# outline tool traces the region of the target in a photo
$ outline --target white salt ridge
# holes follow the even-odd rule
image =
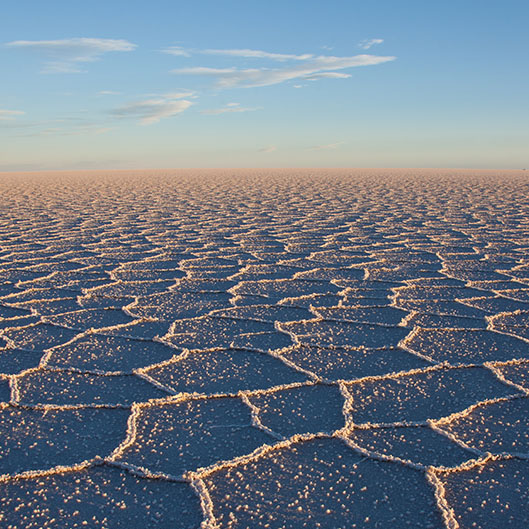
[[[398,171],[247,172],[226,170],[197,173],[186,172],[49,176],[4,176],[0,186],[0,397],[2,435],[0,488],[6,500],[0,524],[7,527],[199,527],[206,529],[261,527],[408,527],[455,529],[478,525],[486,529],[528,525],[523,513],[529,452],[525,417],[529,392],[528,269],[529,229],[527,204],[512,197],[529,196],[526,180],[515,175]]]

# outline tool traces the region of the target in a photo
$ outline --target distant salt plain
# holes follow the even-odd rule
[[[0,528],[44,528],[333,528],[529,528],[529,177],[523,171],[406,170],[221,170],[0,174]]]

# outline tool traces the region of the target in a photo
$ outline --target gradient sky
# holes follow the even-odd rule
[[[196,0],[189,2],[174,0],[7,0],[2,3],[0,26],[0,171],[58,169],[217,167],[420,167],[529,168],[529,3],[525,0],[363,0],[296,1]]]

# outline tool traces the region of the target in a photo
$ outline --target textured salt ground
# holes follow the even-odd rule
[[[171,482],[163,480],[138,478],[124,470],[100,466],[40,476],[30,479],[8,481],[2,485],[4,502],[0,518],[6,529],[18,529],[22,527],[29,529],[51,529],[96,527],[109,528],[154,527],[162,529],[186,529],[199,527],[201,520],[199,501],[189,484]]]
[[[521,527],[527,525],[527,440],[529,272],[529,186],[521,172],[322,171],[232,171],[54,175],[3,175],[0,179],[0,486],[0,525],[9,529],[50,527],[174,527],[212,529],[258,527],[362,527],[472,528]]]
[[[215,350],[186,353],[169,362],[145,369],[142,372],[155,381],[176,392],[215,394],[220,393],[233,394],[243,391],[266,389],[276,386],[306,381],[307,377],[288,366],[278,358],[273,357],[267,354],[239,349],[213,349]]]
[[[46,470],[61,465],[75,465],[99,455],[109,453],[123,439],[123,433],[130,411],[125,409],[93,408],[48,409],[44,408],[28,409],[16,406],[4,405],[0,410],[0,441],[1,445],[0,474],[18,474],[22,472],[37,470]]]
[[[131,372],[135,369],[159,363],[170,359],[178,353],[174,349],[163,344],[148,340],[128,338],[120,336],[93,334],[81,334],[70,341],[53,348],[47,358],[46,365],[55,367],[75,369],[89,371],[112,372]],[[124,334],[131,331],[129,326],[121,329]]]
[[[439,478],[443,486],[446,500],[453,512],[452,520],[456,523],[455,527],[503,527],[511,529],[526,527],[529,523],[529,485],[528,481],[529,471],[529,463],[525,460],[509,459],[488,462],[469,469],[463,469],[452,472],[439,473]]]
[[[213,512],[221,527],[233,528],[254,527],[258,528],[273,527],[295,528],[300,527],[382,527],[390,525],[405,527],[442,528],[442,520],[435,508],[434,496],[419,472],[401,465],[365,459],[354,453],[338,440],[330,439],[295,444],[287,449],[279,449],[261,458],[238,466],[220,469],[206,478],[213,504]]]

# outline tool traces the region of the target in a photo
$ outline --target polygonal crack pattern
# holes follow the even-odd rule
[[[142,527],[199,529],[288,528],[517,528],[527,526],[529,437],[529,183],[522,173],[408,170],[183,171],[1,176],[0,191],[0,491],[3,498],[0,525],[9,529]]]

